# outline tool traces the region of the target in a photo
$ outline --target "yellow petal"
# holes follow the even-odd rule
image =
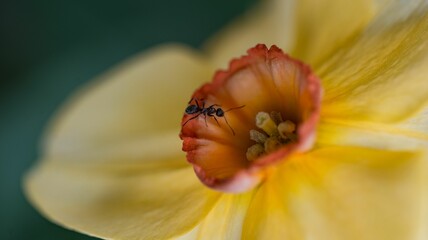
[[[282,185],[276,182],[268,181],[259,188],[256,192],[250,206],[249,206],[243,229],[243,239],[270,239],[274,240],[285,239],[293,240],[300,239],[304,239],[300,227],[293,217],[290,215],[288,210],[280,196],[281,192],[278,188]],[[281,186],[284,188],[287,186]]]
[[[238,56],[251,46],[260,43],[268,45],[275,44],[286,52],[292,52],[292,55],[314,66],[362,30],[372,17],[375,9],[374,4],[368,0],[347,1],[335,0],[301,0],[297,1],[289,0],[265,0],[246,15],[238,19],[208,42],[207,49],[213,58],[216,66],[225,66],[232,56]]]
[[[296,33],[295,44],[292,55],[302,60],[315,68],[339,48],[351,40],[359,34],[369,22],[373,18],[374,14],[377,10],[373,0],[358,0],[354,1],[332,0],[298,0],[296,4]]]
[[[101,77],[93,84],[74,97],[56,120],[48,135],[43,160],[26,178],[25,183],[26,192],[31,202],[45,215],[53,221],[66,227],[99,237],[126,239],[153,239],[174,237],[192,229],[208,212],[217,199],[217,195],[205,189],[196,177],[186,161],[178,135],[178,130],[183,110],[193,89],[211,78],[211,69],[203,58],[185,47],[172,45],[158,48],[133,59]],[[183,216],[185,219],[174,218],[176,214]]]
[[[428,101],[423,108],[421,110],[411,117],[399,123],[398,126],[400,128],[407,129],[413,131],[417,131],[426,135],[428,135]]]
[[[127,174],[138,173],[149,170],[161,170],[181,168],[189,165],[185,159],[185,155],[181,148],[182,143],[178,136],[176,130],[165,133],[160,133],[155,136],[125,139],[120,141],[93,143],[86,148],[81,147],[77,148],[71,144],[57,145],[50,153],[46,153],[43,157],[43,162],[56,164],[56,162],[65,168],[79,168],[85,171],[98,171],[100,170],[112,172],[116,174]]]
[[[233,239],[242,239],[242,227],[253,192],[249,192],[244,194],[223,194],[216,204],[204,220],[196,227],[191,231],[176,240],[202,240]]]
[[[55,222],[68,228],[98,237],[112,239],[165,239],[180,235],[192,229],[209,211],[217,199],[218,193],[211,192],[198,181],[190,167],[177,169],[141,171],[137,173],[125,174],[120,174],[102,169],[83,169],[77,166],[68,166],[61,162],[46,162],[28,174],[25,184],[27,196],[45,216]]]
[[[408,122],[408,125],[400,124],[387,124],[368,122],[361,122],[349,120],[337,119],[322,119],[318,126],[317,139],[317,144],[325,146],[331,145],[354,146],[362,146],[382,149],[401,150],[428,149],[428,135],[426,119],[424,123],[418,122]],[[422,131],[424,127],[426,131]]]
[[[252,202],[243,229],[245,239],[326,239],[426,239],[427,215],[427,159],[426,155],[408,152],[397,152],[346,147],[332,147],[317,150],[305,155],[299,156],[284,165],[260,187]]]
[[[405,119],[418,112],[428,102],[428,82],[427,78],[428,70],[428,45],[426,39],[428,39],[428,9],[427,2],[413,1],[391,1],[390,7],[386,8],[366,30],[366,31],[353,42],[340,50],[317,71],[323,82],[325,93],[322,115],[326,118],[346,118],[361,121],[396,122]]]
[[[165,131],[175,130],[178,134],[182,113],[193,90],[203,82],[211,80],[212,70],[201,56],[189,49],[176,45],[169,45],[156,48],[132,59],[100,77],[93,83],[78,94],[74,96],[53,124],[47,137],[47,154],[62,154],[66,151],[83,151],[97,149],[101,145],[113,145],[119,142],[128,141],[159,134]]]
[[[264,0],[253,8],[246,14],[238,18],[228,26],[224,28],[207,42],[205,47],[211,58],[214,66],[226,68],[231,58],[241,56],[248,48],[260,43],[266,44],[267,46],[276,45],[287,52],[291,48],[294,34],[294,5],[293,1],[285,0]]]

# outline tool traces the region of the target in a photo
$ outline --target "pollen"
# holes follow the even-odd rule
[[[273,111],[269,113],[263,112],[258,112],[255,119],[256,125],[259,129],[250,129],[250,139],[256,142],[247,149],[246,156],[248,161],[253,161],[262,156],[270,153],[278,149],[284,145],[297,141],[296,128],[296,124],[288,119],[284,121],[280,112]]]

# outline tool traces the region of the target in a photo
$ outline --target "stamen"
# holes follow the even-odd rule
[[[276,137],[269,137],[264,144],[264,149],[266,153],[269,153],[274,151],[279,148],[282,144],[280,141],[280,139]]]
[[[296,129],[296,124],[289,120],[284,121],[280,113],[275,111],[270,112],[272,113],[260,112],[256,115],[256,126],[262,130],[250,130],[250,139],[257,143],[248,148],[246,154],[247,160],[253,161],[261,156],[272,152],[276,150],[282,146],[288,144],[297,140]]]
[[[275,111],[272,111],[270,114],[270,116],[272,119],[277,125],[281,123],[282,121],[283,123],[283,121],[282,117],[280,113]]]
[[[287,139],[294,140],[291,138],[295,137],[295,134],[292,133],[296,130],[296,125],[292,122],[288,120],[287,121],[281,122],[278,126],[278,131],[281,137],[285,139],[289,138]]]
[[[256,116],[256,125],[263,130],[270,136],[278,136],[279,134],[278,129],[277,131],[277,126],[268,113],[264,112],[258,112]]]
[[[250,130],[250,139],[258,143],[264,144],[264,143],[268,138],[269,137],[265,134],[256,130],[252,130],[254,129]]]
[[[252,161],[256,159],[265,153],[264,151],[264,147],[260,144],[255,144],[248,148],[246,154],[247,160]]]

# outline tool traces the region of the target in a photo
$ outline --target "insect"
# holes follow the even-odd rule
[[[188,105],[185,110],[185,114],[196,114],[196,115],[187,120],[184,124],[182,124],[183,127],[190,121],[200,116],[201,115],[203,115],[205,119],[205,124],[208,128],[207,119],[207,117],[213,117],[217,124],[220,126],[220,125],[216,117],[220,117],[224,118],[225,121],[228,126],[231,130],[234,136],[235,132],[228,122],[226,117],[225,114],[227,112],[245,107],[245,105],[228,109],[229,110],[223,110],[220,105],[216,104],[213,104],[207,107],[205,107],[205,101],[202,99],[199,100],[195,98],[192,98],[188,103]],[[195,104],[190,104],[194,101]]]

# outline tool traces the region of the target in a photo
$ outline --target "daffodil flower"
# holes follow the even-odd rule
[[[25,187],[28,198],[46,217],[61,225],[90,235],[108,239],[394,239],[428,239],[428,83],[428,2],[421,0],[348,1],[334,0],[264,1],[256,10],[238,20],[208,42],[203,53],[178,45],[161,46],[134,58],[106,74],[76,95],[53,122],[45,140],[42,161],[26,176]]]

